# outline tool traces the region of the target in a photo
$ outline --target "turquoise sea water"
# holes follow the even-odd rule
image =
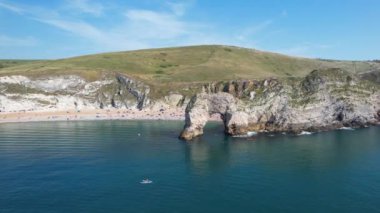
[[[352,131],[341,130],[304,136],[278,135],[273,136],[261,135],[252,139],[224,137],[222,124],[216,123],[208,124],[203,137],[192,143],[187,143],[176,139],[184,123],[175,121],[98,121],[96,122],[49,122],[0,125],[0,212],[253,212],[380,212],[380,127],[374,127]],[[153,184],[139,184],[145,178],[152,180]]]

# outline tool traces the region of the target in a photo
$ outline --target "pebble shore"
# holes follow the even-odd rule
[[[180,108],[172,108],[174,109],[157,110],[159,111],[151,110],[123,109],[90,109],[82,110],[48,111],[30,111],[8,112],[0,112],[0,123],[25,122],[52,121],[76,121],[99,120],[185,120],[185,114],[184,109]],[[220,120],[220,118],[216,116],[212,116],[209,120]]]

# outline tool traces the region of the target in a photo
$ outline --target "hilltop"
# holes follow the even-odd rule
[[[10,67],[21,65],[34,62],[38,62],[38,60],[14,60],[0,59],[0,70],[5,68]]]
[[[107,53],[83,56],[57,60],[35,61],[15,61],[8,63],[4,66],[0,67],[0,76],[11,75],[23,75],[31,77],[37,77],[49,75],[64,75],[73,74],[78,75],[88,80],[96,80],[109,73],[119,73],[127,75],[133,78],[141,80],[151,85],[192,83],[197,82],[223,81],[245,79],[262,79],[270,77],[282,78],[283,77],[304,77],[313,70],[319,69],[336,68],[341,68],[352,73],[358,73],[371,70],[380,70],[380,63],[364,61],[344,61],[313,59],[294,57],[251,49],[228,46],[208,45],[204,46],[196,46],[169,48],[154,49],[120,52]]]

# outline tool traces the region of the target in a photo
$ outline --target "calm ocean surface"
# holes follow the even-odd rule
[[[184,122],[172,121],[91,121],[89,122],[53,122],[10,124],[0,124],[0,212],[203,212],[380,212],[380,127],[374,127],[352,131],[341,130],[304,136],[276,135],[272,137],[264,135],[251,139],[224,137],[222,123],[209,123],[203,137],[192,143],[186,143],[177,139],[178,134],[182,128]],[[152,180],[153,184],[139,184],[145,178]]]

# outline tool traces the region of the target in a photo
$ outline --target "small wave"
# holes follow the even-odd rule
[[[258,134],[257,133],[257,132],[252,131],[250,132],[245,133],[247,134],[239,135],[235,135],[232,137],[241,138],[245,138],[252,137]]]
[[[247,132],[247,136],[250,137],[257,135],[257,132],[251,131],[249,132]]]
[[[246,138],[250,136],[245,135],[234,135],[231,137],[238,138]]]
[[[351,130],[351,131],[356,129],[349,127],[342,127],[338,129],[343,130]]]
[[[297,135],[300,135],[298,136],[305,135],[309,135],[313,134],[313,132],[303,131]]]

